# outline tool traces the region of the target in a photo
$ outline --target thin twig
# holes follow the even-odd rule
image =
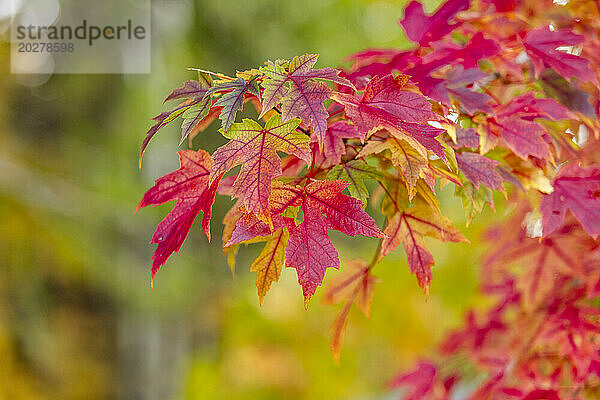
[[[237,78],[233,78],[223,74],[197,68],[188,67],[187,70],[191,70],[200,72],[208,74],[213,75],[222,79],[227,80],[234,80]]]

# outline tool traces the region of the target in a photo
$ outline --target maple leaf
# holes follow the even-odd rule
[[[423,176],[423,172],[427,168],[428,162],[426,158],[410,145],[407,141],[394,137],[390,137],[380,141],[371,140],[365,145],[359,154],[362,157],[383,152],[389,150],[392,164],[399,169],[407,184],[409,199],[412,199],[416,191],[416,184],[419,178]]]
[[[309,138],[296,130],[300,122],[296,119],[284,123],[279,116],[275,114],[266,124],[264,128],[254,121],[245,118],[242,123],[233,123],[228,131],[222,134],[231,140],[213,153],[214,163],[210,173],[211,180],[226,173],[237,165],[243,165],[233,185],[233,197],[242,199],[246,210],[254,213],[262,220],[270,224],[269,201],[273,179],[282,175],[281,164],[277,151],[293,155],[303,160],[309,165],[311,161],[310,150],[308,144]]]
[[[380,258],[382,258],[402,243],[406,252],[408,264],[412,273],[416,274],[419,285],[428,294],[431,278],[431,267],[434,262],[433,257],[425,245],[424,236],[430,236],[444,241],[461,242],[469,242],[453,225],[451,221],[423,203],[418,202],[416,206],[395,213],[384,230],[385,236],[382,243]]]
[[[550,159],[551,157],[548,143],[544,140],[543,136],[547,132],[542,126],[535,122],[506,115],[502,115],[497,118],[497,122],[494,121],[492,126],[483,124],[479,126],[482,130],[487,127],[494,134],[502,138],[506,144],[515,154],[523,159],[527,159],[531,155],[543,159]],[[487,138],[492,140],[492,137]]]
[[[413,371],[399,375],[392,380],[389,385],[394,388],[399,387],[410,387],[409,393],[405,398],[405,400],[419,400],[431,397],[434,386],[434,380],[437,374],[437,370],[434,365],[428,362],[420,361]]]
[[[363,203],[359,200],[353,197],[343,194],[342,191],[349,186],[348,182],[341,180],[327,180],[313,182],[305,187],[304,193],[306,197],[306,201],[303,205],[303,210],[310,209],[317,209],[326,215],[325,220],[327,228],[337,230],[350,236],[360,235],[372,237],[383,237],[382,233],[373,220],[363,209]]]
[[[156,205],[175,200],[176,204],[171,211],[159,224],[153,235],[151,243],[159,244],[155,252],[154,251],[151,277],[153,281],[155,275],[171,254],[179,251],[188,234],[192,224],[199,212],[203,212],[202,228],[210,241],[210,222],[211,212],[220,178],[215,179],[209,186],[209,176],[212,160],[207,152],[200,150],[196,151],[186,150],[179,152],[181,168],[158,179],[153,187],[147,191],[136,210],[151,205]]]
[[[387,75],[383,77],[376,76],[371,79],[366,87],[360,100],[353,95],[342,93],[334,93],[333,98],[345,106],[348,114],[361,134],[368,135],[375,129],[383,125],[394,128],[398,122],[421,123],[431,120],[441,120],[441,116],[432,111],[432,106],[424,95],[404,89],[408,80],[408,76],[404,75],[395,76]]]
[[[350,183],[339,180],[325,180],[312,182],[305,187],[284,185],[280,183],[274,185],[271,201],[271,210],[273,214],[280,214],[290,207],[301,206],[304,214],[304,220],[298,225],[289,228],[290,236],[286,256],[286,265],[297,270],[299,283],[302,287],[306,306],[317,288],[322,282],[326,268],[330,267],[339,268],[339,261],[337,253],[327,234],[327,229],[334,229],[351,236],[360,235],[374,237],[383,237],[383,234],[374,221],[363,209],[363,202],[342,193]]]
[[[228,131],[232,123],[234,123],[237,112],[242,109],[245,96],[247,92],[255,96],[260,99],[260,94],[257,81],[258,75],[251,77],[247,82],[245,79],[239,78],[232,81],[220,82],[216,84],[210,89],[210,93],[226,92],[215,102],[214,107],[223,107],[219,117],[222,122],[222,127],[223,131]]]
[[[339,269],[339,261],[337,252],[327,233],[327,225],[324,217],[319,211],[309,208],[304,213],[304,221],[297,226],[290,228],[290,234],[286,256],[286,265],[297,270],[299,284],[302,286],[306,308],[310,299],[315,292],[317,287],[322,283],[326,269],[331,267]]]
[[[585,38],[581,35],[578,35],[569,30],[565,30],[551,31],[547,25],[546,27],[541,28],[529,31],[523,40],[523,44],[528,54],[532,60],[536,76],[538,77],[546,65],[554,69],[557,73],[566,78],[570,78],[574,77],[583,82],[596,81],[596,76],[589,66],[589,61],[581,57],[561,51],[557,50],[558,47],[565,46],[575,46],[581,44]]]
[[[594,166],[583,168],[574,163],[563,168],[553,182],[554,191],[550,194],[543,196],[540,207],[542,213],[543,231],[545,237],[554,232],[562,225],[567,209],[569,209],[589,234],[594,236],[600,234],[600,167]]]
[[[284,264],[286,251],[289,238],[289,232],[285,229],[279,229],[268,239],[264,247],[259,255],[252,264],[250,271],[257,272],[256,282],[260,303],[262,305],[266,294],[270,288],[272,283],[278,281]]]
[[[459,168],[478,190],[480,183],[482,183],[494,190],[503,191],[503,177],[494,169],[499,165],[498,161],[490,159],[477,153],[472,153],[467,152],[463,153],[457,153],[456,157]]]
[[[450,24],[447,22],[459,12],[465,10],[469,7],[470,0],[449,0],[444,3],[433,15],[429,16],[425,15],[422,4],[417,1],[413,1],[405,8],[404,15],[404,19],[398,22],[403,26],[409,39],[422,45],[426,45],[443,37],[458,27],[460,23]]]
[[[369,81],[360,100],[352,95],[341,93],[334,93],[333,99],[344,105],[347,115],[351,118],[360,134],[367,136],[379,129],[384,128],[401,138],[409,141],[416,146],[422,146],[432,151],[441,158],[445,158],[442,145],[434,138],[446,131],[426,124],[428,121],[441,121],[445,119],[431,110],[432,106],[424,95],[403,88],[409,78],[405,75],[396,76],[388,75],[381,78],[376,76]]]
[[[302,287],[306,306],[317,288],[322,282],[326,269],[330,267],[339,268],[339,261],[337,252],[327,234],[327,229],[335,229],[350,236],[361,235],[375,237],[383,237],[382,233],[373,220],[363,209],[363,203],[352,197],[341,193],[350,183],[339,180],[314,181],[305,187],[287,185],[274,180],[270,207],[272,214],[272,223],[271,227],[251,213],[246,213],[237,219],[235,228],[227,239],[227,248],[242,242],[250,243],[258,238],[267,236],[281,228],[288,228],[289,236],[286,253],[286,265],[297,270],[299,283]],[[304,214],[304,219],[299,225],[295,225],[292,219],[284,215],[289,208],[301,206]]]
[[[368,178],[372,179],[376,179],[381,175],[376,168],[359,160],[353,160],[346,163],[342,163],[332,168],[327,175],[328,178],[334,180],[338,179],[343,180],[349,183],[348,189],[351,195],[366,204],[369,194],[369,192],[363,180]]]
[[[355,304],[367,318],[370,313],[370,309],[373,299],[375,284],[380,281],[370,273],[370,266],[363,260],[358,259],[345,262],[344,271],[329,282],[326,291],[323,296],[323,304],[337,304],[344,301],[346,302],[342,310],[335,320],[332,326],[332,332],[331,347],[334,359],[339,360],[343,335],[351,306]]]
[[[267,112],[281,102],[281,115],[284,122],[296,117],[300,118],[305,125],[311,126],[321,149],[324,145],[327,124],[326,120],[329,115],[323,104],[325,100],[329,99],[332,91],[325,83],[316,81],[315,79],[327,80],[355,89],[353,84],[345,78],[338,76],[339,71],[331,68],[312,69],[318,59],[319,54],[307,54],[296,56],[291,60],[287,69],[280,63],[269,62],[262,70],[266,78],[262,83],[264,89],[262,107],[260,118]]]

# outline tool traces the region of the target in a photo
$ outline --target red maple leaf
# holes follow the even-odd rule
[[[273,179],[282,175],[281,164],[277,151],[293,155],[303,160],[308,164],[311,162],[310,149],[308,145],[309,138],[303,133],[296,131],[300,121],[296,119],[283,123],[279,115],[274,115],[266,124],[264,128],[254,121],[246,119],[241,123],[234,123],[228,131],[223,133],[230,141],[213,153],[214,162],[211,172],[211,180],[224,174],[236,166],[241,164],[242,168],[233,185],[233,197],[242,198],[247,211],[255,213],[258,218],[270,224],[269,201]]]
[[[421,361],[414,369],[414,370],[400,375],[394,378],[388,385],[393,388],[408,387],[408,392],[404,399],[407,400],[419,400],[428,398],[432,398],[432,392],[434,388],[434,379],[437,374],[437,370],[435,366],[429,362]]]
[[[360,100],[352,95],[340,93],[334,93],[333,98],[345,106],[346,113],[351,118],[359,133],[367,136],[377,130],[383,128],[387,129],[400,138],[419,144],[432,151],[441,158],[445,158],[442,145],[434,138],[446,131],[426,124],[430,121],[440,121],[445,119],[431,110],[432,106],[424,95],[404,89],[409,77],[405,75],[396,76],[388,75],[381,78],[376,76],[369,81]]]
[[[404,28],[408,37],[413,41],[425,46],[430,42],[435,41],[445,36],[459,26],[459,23],[451,24],[447,22],[459,12],[465,10],[469,7],[470,0],[449,0],[442,5],[433,15],[429,16],[425,15],[422,4],[417,1],[413,1],[405,8],[404,19],[399,22]]]
[[[380,259],[402,244],[405,250],[410,271],[416,275],[418,283],[427,294],[432,276],[431,268],[434,263],[433,257],[427,248],[424,240],[425,236],[437,238],[443,241],[462,242],[469,242],[453,225],[451,221],[438,213],[427,205],[421,202],[414,207],[404,210],[397,210],[390,219],[384,233],[387,235],[382,242]]]
[[[540,207],[543,219],[543,231],[545,236],[549,235],[555,231],[562,225],[567,209],[570,209],[586,231],[591,235],[600,235],[600,166],[595,166],[584,168],[572,163],[561,170],[553,184],[555,190],[550,194],[543,197]]]
[[[297,270],[299,284],[302,286],[306,307],[311,297],[315,292],[317,287],[322,283],[326,269],[331,267],[339,269],[339,260],[337,251],[328,236],[325,218],[318,210],[308,208],[304,215],[304,221],[297,226],[291,227],[286,256],[286,265]]]
[[[178,252],[186,238],[193,222],[199,213],[203,212],[202,228],[210,241],[210,220],[212,207],[219,182],[219,177],[209,187],[209,177],[212,161],[209,154],[202,150],[195,151],[189,150],[179,151],[180,163],[180,168],[158,179],[153,187],[146,192],[136,210],[151,205],[158,205],[175,200],[176,204],[168,215],[161,221],[153,235],[151,243],[159,244],[153,255],[153,260],[151,277],[152,281],[159,269],[173,252]]]
[[[345,301],[345,305],[333,324],[332,329],[331,349],[335,359],[339,360],[340,353],[344,330],[347,322],[350,309],[353,303],[368,317],[370,313],[370,309],[373,298],[375,286],[379,281],[371,272],[371,265],[360,259],[354,259],[344,263],[344,271],[332,279],[328,284],[327,289],[322,298],[324,304],[334,304]]]
[[[508,148],[512,150],[515,154],[523,159],[527,159],[530,155],[543,159],[551,159],[549,144],[543,139],[546,132],[545,128],[535,122],[519,118],[515,115],[500,115],[495,118],[492,118],[487,121],[492,123],[488,125],[481,123],[482,128],[486,127],[491,136],[488,140],[494,140],[496,136],[502,138]]]
[[[539,76],[545,66],[551,67],[559,74],[566,78],[570,78],[574,77],[583,82],[596,81],[596,75],[590,68],[588,60],[576,55],[557,50],[558,47],[565,46],[575,46],[581,44],[584,40],[584,36],[576,34],[569,30],[565,30],[551,31],[548,26],[528,32],[523,40],[523,44],[528,54],[532,60],[536,76]]]
[[[502,176],[494,169],[499,165],[498,161],[490,159],[477,153],[472,153],[467,152],[463,153],[456,153],[456,157],[459,168],[463,173],[473,184],[477,188],[479,188],[481,182],[482,183],[494,190],[503,191],[504,189],[502,185],[503,181]]]
[[[274,196],[284,200],[277,205],[278,210],[287,205],[301,205],[304,213],[304,221],[299,225],[290,229],[290,239],[286,256],[286,266],[295,268],[298,273],[298,279],[303,289],[306,304],[322,281],[326,268],[330,267],[339,268],[339,262],[336,251],[327,234],[327,229],[334,229],[351,236],[360,235],[375,237],[384,237],[382,233],[373,220],[363,209],[363,203],[352,197],[341,193],[350,183],[339,180],[314,181],[304,188],[284,186],[278,188]]]
[[[359,235],[382,238],[383,234],[374,221],[363,209],[363,203],[355,198],[341,193],[350,183],[340,180],[313,181],[305,187],[285,185],[278,182],[274,185],[270,205],[273,217],[274,231],[284,226],[288,228],[290,234],[286,254],[286,265],[297,270],[298,280],[302,287],[306,305],[323,279],[325,271],[328,267],[340,268],[337,252],[327,234],[327,229],[334,229],[351,236]],[[255,237],[268,235],[272,230],[263,222],[249,216],[239,219],[227,245],[249,240]],[[297,207],[302,206],[304,220],[298,225],[288,223],[290,219],[280,215],[290,207]]]

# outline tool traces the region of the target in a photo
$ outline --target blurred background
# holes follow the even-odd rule
[[[480,301],[476,287],[479,256],[483,249],[477,237],[492,213],[488,210],[466,229],[462,209],[450,186],[441,191],[443,209],[474,245],[429,243],[436,260],[430,297],[426,299],[407,267],[403,250],[395,251],[373,270],[382,281],[377,285],[370,320],[352,309],[339,366],[333,361],[329,348],[330,326],[341,307],[321,305],[319,289],[306,312],[295,271],[286,268],[260,308],[250,264],[261,248],[253,244],[240,251],[235,277],[221,256],[221,219],[232,202],[218,195],[212,223],[213,242],[209,244],[196,223],[180,253],[173,256],[157,275],[154,291],[150,290],[150,265],[154,246],[148,243],[155,227],[172,205],[132,212],[155,179],[177,168],[178,123],[164,129],[149,145],[141,172],[137,165],[140,142],[171,89],[196,76],[185,68],[198,67],[230,74],[259,65],[266,59],[287,58],[310,51],[322,54],[318,66],[343,66],[345,56],[368,47],[405,47],[409,45],[396,21],[402,14],[404,1],[330,0],[277,1],[199,0],[195,1],[152,1],[152,74],[142,75],[10,75],[7,12],[0,12],[0,224],[0,399],[125,399],[130,400],[208,399],[389,399],[400,394],[387,392],[386,383],[396,372],[432,352],[445,331],[460,324],[466,309]],[[344,237],[331,233],[342,261],[358,257],[371,258],[377,244],[374,239]],[[212,126],[194,139],[194,146],[212,151],[225,141]],[[428,12],[434,10],[438,1],[425,1]],[[339,272],[329,269],[326,281]],[[500,206],[494,218],[500,218],[503,212]]]

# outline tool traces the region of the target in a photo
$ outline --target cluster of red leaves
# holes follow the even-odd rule
[[[599,136],[600,6],[596,0],[554,3],[550,0],[449,0],[430,16],[416,0],[409,4],[400,24],[416,46],[410,50],[372,49],[350,56],[351,67],[343,72],[330,68],[314,69],[318,56],[307,54],[288,60],[267,61],[263,67],[237,73],[235,78],[199,69],[199,80],[187,81],[166,98],[185,101],[154,118],[156,123],[146,134],[141,153],[158,130],[182,116],[182,141],[203,131],[217,116],[221,121],[221,133],[228,141],[211,155],[202,150],[180,152],[181,168],[163,177],[146,194],[139,207],[176,200],[175,207],[159,225],[151,241],[159,245],[153,258],[152,278],[172,253],[179,250],[196,216],[203,211],[202,226],[209,238],[210,211],[217,193],[238,200],[224,218],[223,253],[233,267],[240,244],[267,242],[250,269],[257,272],[256,284],[261,304],[272,283],[278,280],[284,265],[296,269],[306,304],[323,280],[327,267],[340,268],[340,260],[327,230],[380,239],[372,262],[356,260],[341,263],[344,271],[332,280],[323,297],[326,303],[346,303],[334,324],[332,349],[337,356],[349,310],[354,304],[367,315],[376,280],[371,271],[379,260],[402,244],[409,268],[427,294],[435,260],[425,244],[424,236],[455,242],[469,242],[440,211],[436,190],[453,184],[469,222],[488,204],[493,208],[493,190],[504,193],[519,204],[514,221],[504,224],[494,239],[502,251],[487,264],[485,290],[501,296],[498,307],[483,317],[469,316],[468,327],[443,346],[447,354],[465,353],[488,374],[473,398],[552,398],[569,389],[574,396],[593,389],[592,376],[599,370],[600,358],[593,345],[598,327],[594,300],[600,287],[597,273],[600,257],[595,237],[600,231],[600,166],[596,162]],[[413,387],[409,399],[449,398],[464,378],[424,362],[413,372],[398,377],[393,384]],[[234,122],[246,102],[252,104],[263,123],[248,119]],[[380,230],[375,220],[384,220]],[[523,263],[521,271],[511,267]]]
[[[412,371],[400,374],[389,383],[393,388],[402,388],[403,399],[593,399],[600,398],[600,244],[596,236],[600,233],[600,100],[598,84],[600,69],[600,4],[596,1],[572,1],[555,4],[551,1],[483,1],[472,5],[468,12],[450,15],[449,10],[465,10],[468,2],[450,0],[432,16],[424,16],[419,5],[411,3],[402,22],[410,38],[433,49],[423,59],[439,60],[438,51],[458,53],[448,45],[436,43],[438,30],[447,34],[448,18],[453,22],[452,29],[466,35],[477,32],[467,43],[465,48],[480,35],[497,43],[484,48],[497,48],[496,54],[487,60],[496,72],[494,80],[485,82],[484,92],[490,96],[491,112],[475,117],[481,154],[503,142],[518,157],[506,156],[500,161],[512,164],[515,186],[526,190],[511,192],[510,203],[513,210],[510,219],[489,230],[486,239],[492,244],[481,271],[481,290],[494,304],[485,311],[470,311],[462,328],[449,335],[440,348],[441,362],[420,361]],[[410,24],[416,19],[437,24],[426,36]],[[446,92],[435,85],[432,96]],[[472,52],[462,58],[477,57],[481,53]],[[423,86],[434,86],[425,76]],[[577,125],[566,125],[563,120],[575,121]],[[470,173],[458,162],[466,177]]]

